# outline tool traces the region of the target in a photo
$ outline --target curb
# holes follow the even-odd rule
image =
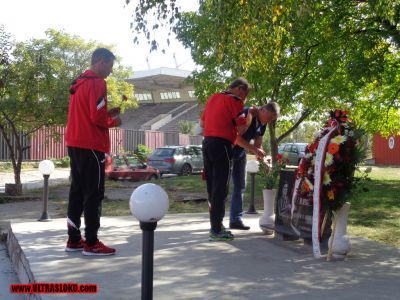
[[[10,222],[8,222],[8,228],[6,228],[8,231],[6,243],[6,247],[10,258],[12,268],[14,271],[19,281],[25,283],[31,283],[36,282],[35,278],[31,270],[29,262],[24,253],[18,241],[13,232]],[[26,299],[33,300],[42,300],[41,296],[37,294],[30,294],[26,296]],[[0,230],[2,230],[1,226]]]

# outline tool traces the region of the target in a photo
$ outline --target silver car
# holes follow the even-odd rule
[[[161,174],[166,174],[166,173],[182,175],[189,175],[195,172],[201,172],[203,165],[203,161],[202,150],[201,146],[190,145],[188,146],[168,146],[162,147],[155,149],[149,157],[146,164],[161,171]]]
[[[289,143],[285,145],[285,146],[282,153],[283,157],[283,158],[288,159],[290,165],[298,165],[302,157],[304,156],[307,143]]]

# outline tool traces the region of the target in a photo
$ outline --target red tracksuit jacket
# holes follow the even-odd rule
[[[116,126],[115,121],[107,114],[107,91],[105,79],[98,77],[92,70],[87,70],[74,81],[70,89],[70,97],[67,126],[65,138],[66,145],[72,147],[97,150],[105,153],[109,153],[110,149],[109,132],[109,128]]]

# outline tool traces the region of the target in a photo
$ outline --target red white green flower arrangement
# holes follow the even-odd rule
[[[348,199],[355,188],[358,182],[354,175],[357,166],[364,160],[365,156],[364,148],[361,142],[362,130],[357,129],[355,125],[349,117],[347,111],[336,110],[330,113],[330,117],[323,129],[318,134],[313,142],[307,146],[304,157],[300,162],[297,173],[297,178],[302,179],[297,192],[304,197],[311,197],[314,192],[314,180],[315,176],[314,171],[317,151],[321,138],[327,135],[329,131],[335,128],[330,135],[330,139],[327,143],[326,153],[324,162],[321,172],[321,176],[323,176],[320,196],[321,204],[326,206],[330,211],[334,211],[340,208]]]
[[[295,189],[293,195],[293,199],[299,196],[313,200],[312,235],[313,253],[316,258],[321,257],[320,247],[319,243],[329,216],[334,216],[332,235],[327,259],[329,260],[332,255],[332,243],[337,221],[337,212],[355,191],[359,191],[359,185],[360,179],[353,176],[358,165],[365,159],[365,153],[361,138],[363,134],[362,130],[358,129],[349,117],[346,111],[338,110],[331,112],[328,120],[313,142],[307,146],[305,154],[299,165],[296,176]],[[320,215],[325,210],[325,216]]]

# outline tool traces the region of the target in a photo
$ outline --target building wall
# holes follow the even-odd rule
[[[382,137],[380,134],[375,134],[373,140],[373,157],[375,161],[375,164],[384,165],[400,165],[400,136],[391,136],[387,138]]]
[[[151,93],[152,95],[152,100],[138,100],[139,106],[141,102],[142,103],[158,103],[179,102],[196,102],[197,100],[195,96],[191,97],[189,94],[190,91],[194,91],[194,87],[192,86],[185,86],[183,87],[178,89],[174,88],[163,88],[157,89],[153,91],[148,91],[137,89],[135,89],[135,94],[146,93]],[[161,99],[161,93],[165,93],[166,92],[179,92],[181,97],[182,98],[174,99]]]

